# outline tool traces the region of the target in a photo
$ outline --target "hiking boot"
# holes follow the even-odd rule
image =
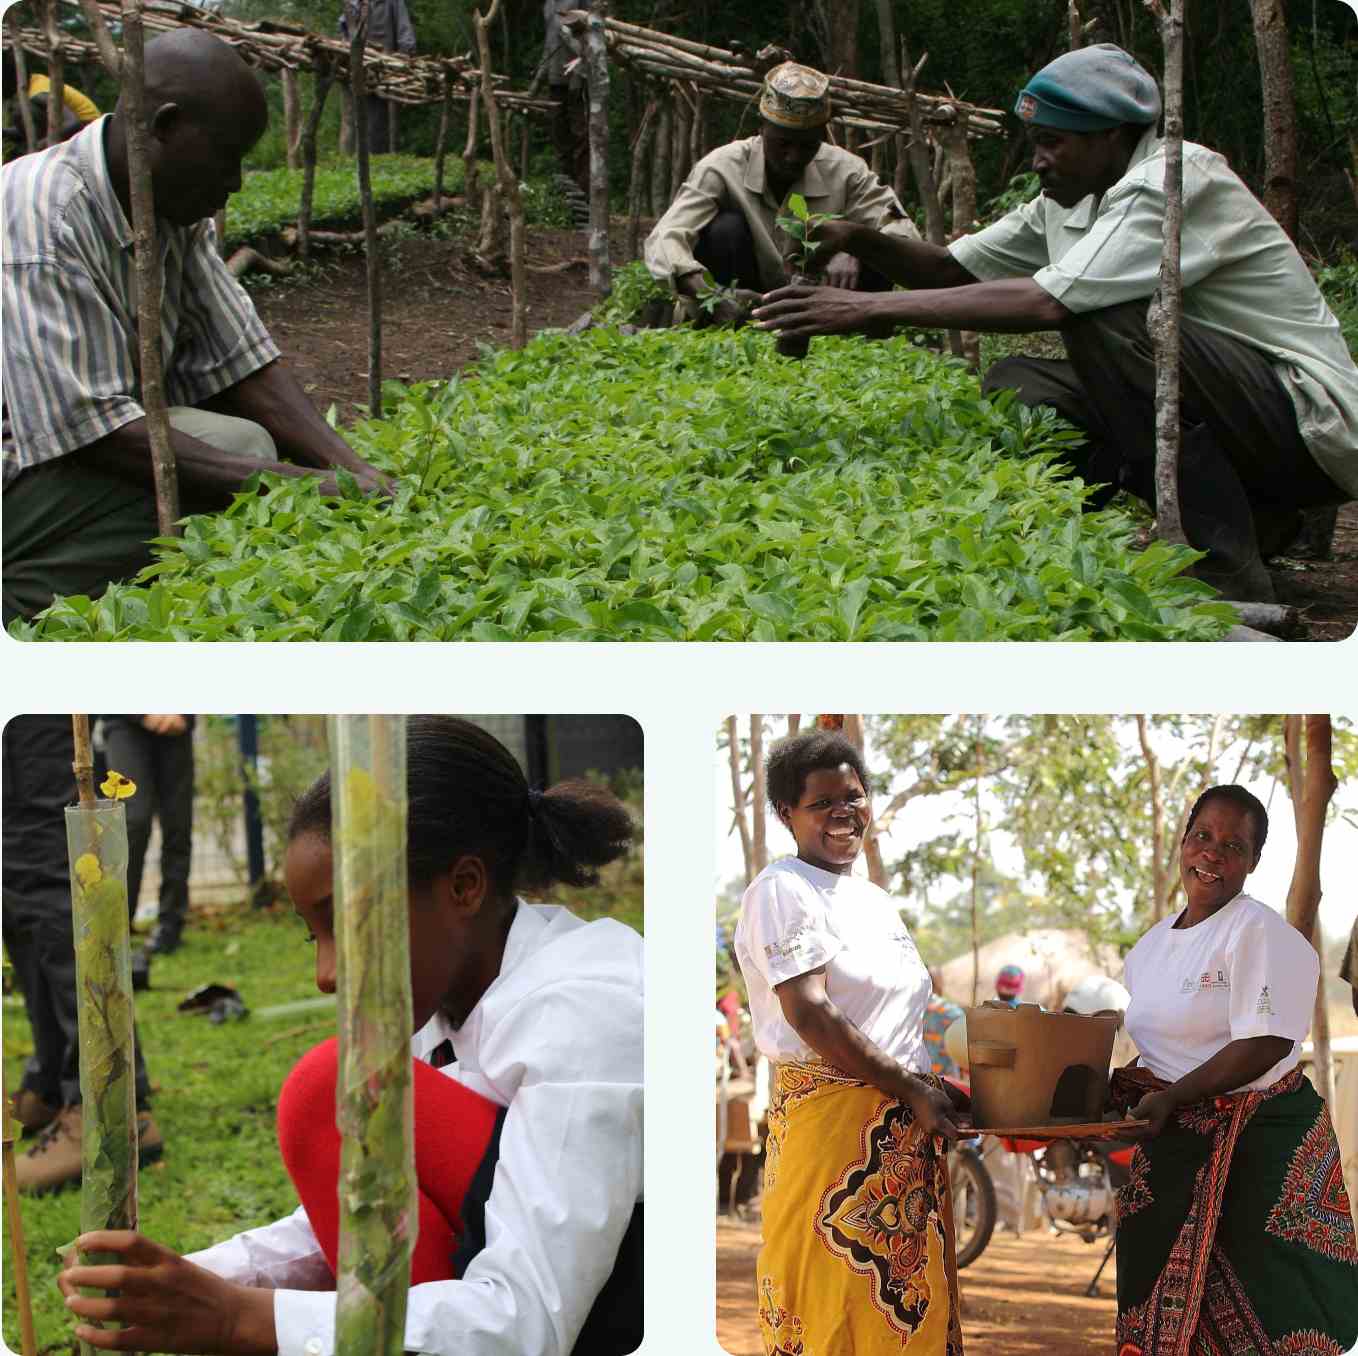
[[[168,955],[178,950],[181,944],[182,925],[177,923],[161,922],[157,926],[145,949],[148,954]]]
[[[15,1161],[16,1183],[20,1193],[39,1194],[60,1190],[67,1185],[79,1185],[82,1173],[83,1110],[80,1105],[62,1108],[53,1121],[40,1135],[35,1144]]]
[[[11,1099],[13,1117],[21,1124],[24,1138],[35,1134],[47,1127],[59,1115],[60,1107],[49,1103],[33,1090],[28,1088],[21,1088]]]
[[[26,1153],[16,1159],[15,1165],[17,1186],[21,1193],[38,1194],[58,1191],[69,1185],[79,1185],[82,1173],[83,1109],[79,1104],[62,1109],[52,1123]],[[137,1113],[138,1148],[139,1165],[144,1165],[161,1157],[165,1143],[149,1112],[144,1110]]]

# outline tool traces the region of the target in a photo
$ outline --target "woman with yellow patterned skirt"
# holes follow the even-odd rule
[[[810,730],[779,742],[768,757],[768,801],[797,844],[797,855],[768,866],[745,892],[734,946],[748,989],[757,1047],[774,1065],[763,1209],[763,1243],[757,1267],[759,1323],[769,1356],[870,1356],[888,1352],[919,1356],[962,1356],[946,1143],[958,1135],[954,1109],[966,1100],[931,1073],[922,1027],[931,989],[928,973],[888,894],[852,873],[870,817],[867,773],[860,751],[840,733]]]

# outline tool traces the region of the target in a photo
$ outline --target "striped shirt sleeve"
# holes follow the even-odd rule
[[[195,406],[233,385],[280,357],[280,352],[268,334],[243,286],[234,278],[217,252],[213,225],[209,220],[192,229],[186,241],[181,306],[173,356],[166,378],[167,397],[171,404]]]

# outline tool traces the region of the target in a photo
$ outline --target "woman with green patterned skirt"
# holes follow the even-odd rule
[[[890,895],[852,871],[871,817],[863,756],[844,735],[818,730],[795,735],[774,746],[767,763],[768,801],[796,841],[797,855],[768,866],[744,893],[735,950],[746,982],[759,1052],[775,1064],[763,1205],[763,1243],[757,1263],[758,1316],[766,1351],[774,1356],[962,1356],[946,1141],[956,1137],[955,1102],[931,1069],[922,1029],[931,981]]]
[[[1231,785],[1206,790],[1191,810],[1179,866],[1187,901],[1183,912],[1152,927],[1126,958],[1127,1029],[1140,1052],[1137,1062],[1114,1075],[1113,1099],[1133,1116],[1148,1120],[1128,1184],[1118,1192],[1118,1356],[1344,1356],[1358,1340],[1358,1255],[1337,1143],[1327,1108],[1298,1068],[1300,1046],[1310,1026],[1320,962],[1310,943],[1275,912],[1243,892],[1244,879],[1258,863],[1269,824],[1264,806],[1243,787]]]

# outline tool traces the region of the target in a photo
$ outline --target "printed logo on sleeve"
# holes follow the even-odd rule
[[[1275,1015],[1270,996],[1269,987],[1266,983],[1262,988],[1256,1006],[1256,1015]]]
[[[1228,991],[1230,987],[1229,979],[1222,970],[1218,969],[1214,971],[1206,971],[1197,976],[1186,977],[1182,982],[1179,992],[1186,994],[1197,992]]]
[[[764,952],[769,962],[790,961],[800,960],[809,947],[811,929],[804,925],[796,928],[780,939],[765,946]]]

